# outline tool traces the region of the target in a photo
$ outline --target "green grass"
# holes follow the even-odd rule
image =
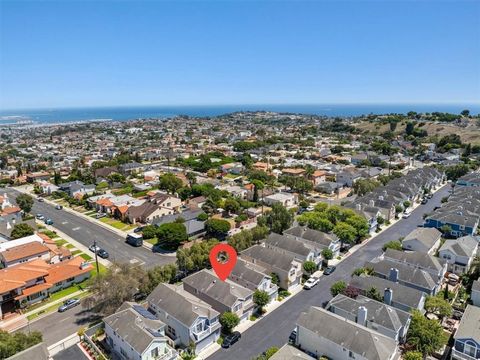
[[[81,254],[83,252],[80,250],[76,250],[72,252],[73,257],[74,256],[78,254]]]
[[[153,245],[156,245],[158,241],[156,237],[152,237],[154,238],[146,239],[145,240],[145,241]]]
[[[92,260],[92,257],[87,254],[83,253],[79,255],[85,260],[88,261]]]
[[[73,285],[65,289],[52,293],[48,299],[39,303],[33,305],[27,308],[26,311],[31,311],[55,301],[68,296],[80,290],[85,290],[86,288],[87,282],[86,280],[81,283]]]
[[[49,230],[44,230],[41,232],[51,238],[54,238],[58,237],[57,233],[53,231]]]
[[[107,267],[100,263],[98,263],[99,267],[99,272],[100,274],[104,274],[107,270]],[[92,277],[92,278],[97,276],[96,264],[94,263],[92,263],[92,264],[94,268],[91,273]]]
[[[66,245],[64,246],[68,249],[72,249],[76,247],[75,246],[69,243]]]
[[[59,306],[62,304],[58,303],[53,305],[52,305],[36,313],[27,316],[28,321],[31,321],[39,317],[39,316],[49,314],[49,313],[57,311]],[[91,295],[90,292],[86,291],[74,297],[80,299],[81,299]],[[41,303],[41,305],[45,305],[45,303]]]
[[[56,240],[55,242],[57,246],[61,246],[67,243],[67,241],[63,239],[58,239],[60,240]],[[68,249],[68,244],[67,247]]]

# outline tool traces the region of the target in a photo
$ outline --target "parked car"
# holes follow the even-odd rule
[[[95,245],[91,245],[90,247],[89,245],[89,250],[95,253],[101,250],[101,248],[99,246]]]
[[[40,214],[36,214],[36,218],[39,220],[44,220],[45,219],[44,215],[39,213]]]
[[[109,253],[105,250],[103,249],[99,249],[101,250],[97,250],[97,255],[102,258],[105,259],[107,259],[109,257]]]
[[[309,290],[313,288],[314,286],[318,284],[319,280],[318,278],[314,277],[310,277],[304,284],[303,288],[307,290]]]
[[[96,219],[99,219],[107,216],[106,213],[97,213],[95,216]]]
[[[46,225],[53,225],[53,220],[49,218],[44,221]]]
[[[56,205],[55,208],[56,210],[60,210],[64,208],[63,207],[62,205]]]
[[[329,275],[333,273],[336,269],[336,267],[334,266],[328,266],[324,271],[324,275]]]
[[[403,213],[402,218],[405,219],[409,218],[411,214],[411,211],[407,211]]]
[[[425,205],[426,204],[428,203],[428,199],[427,198],[423,198],[421,202],[421,204]]]
[[[433,194],[430,193],[425,196],[429,199],[431,199],[433,196]]]
[[[68,310],[80,304],[80,300],[76,298],[72,298],[74,299],[69,299],[63,302],[63,304],[58,308],[58,312],[63,312]]]
[[[143,235],[136,233],[129,233],[126,238],[126,242],[131,245],[137,247],[139,247],[143,245]]]
[[[44,199],[40,197],[39,199],[38,197],[38,202],[44,202]]]
[[[295,343],[296,341],[297,335],[297,331],[295,328],[290,334],[289,339],[289,343]]]
[[[240,332],[236,331],[230,334],[225,337],[223,342],[222,345],[223,348],[228,348],[238,341],[241,337],[241,336]]]

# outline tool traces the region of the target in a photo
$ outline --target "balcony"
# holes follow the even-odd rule
[[[209,335],[214,332],[221,327],[220,323],[217,321],[215,324],[208,326],[208,328],[200,332],[196,332],[192,331],[193,337],[194,337],[195,341],[200,341],[202,340]]]
[[[168,348],[165,348],[166,352],[156,357],[155,356],[155,360],[173,360],[178,358],[178,352],[171,348],[166,347]]]

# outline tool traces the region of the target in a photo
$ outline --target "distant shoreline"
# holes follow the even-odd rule
[[[4,125],[7,120],[11,125],[18,121],[28,122],[32,125],[50,125],[73,124],[102,121],[131,121],[141,119],[166,119],[181,115],[186,115],[194,117],[213,117],[230,113],[246,111],[266,111],[335,117],[354,117],[371,114],[383,114],[400,113],[405,114],[410,111],[423,112],[447,112],[457,114],[465,109],[469,109],[471,114],[480,114],[480,104],[385,104],[324,104],[310,105],[306,104],[264,105],[246,105],[192,106],[149,106],[127,107],[97,107],[19,110],[0,110],[0,125]]]

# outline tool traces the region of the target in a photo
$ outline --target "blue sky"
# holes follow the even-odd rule
[[[160,1],[86,1],[82,2],[0,1],[0,108],[70,107],[75,106],[237,104],[324,103],[480,103],[480,1],[349,1],[261,1],[164,2]]]

